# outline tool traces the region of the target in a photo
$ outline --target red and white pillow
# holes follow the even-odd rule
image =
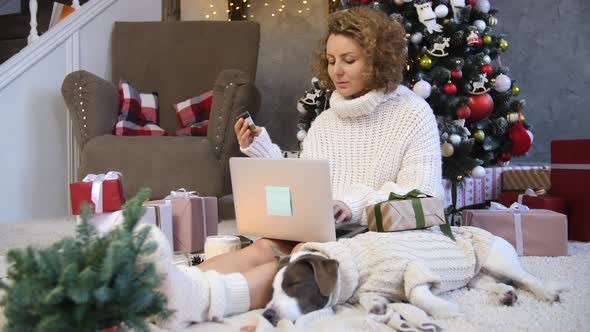
[[[211,109],[213,91],[208,91],[200,95],[181,102],[174,105],[179,122],[183,128],[176,131],[176,136],[206,136],[208,127],[208,122]]]
[[[158,126],[158,93],[141,93],[134,87],[126,81],[121,79],[119,82],[119,93],[121,109],[115,129],[115,134],[122,136],[162,136],[166,134],[164,130]]]

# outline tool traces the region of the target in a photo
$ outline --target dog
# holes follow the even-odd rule
[[[520,264],[515,249],[505,240],[481,229],[470,227],[452,227],[457,242],[451,240],[438,231],[432,229],[426,230],[386,233],[369,232],[352,238],[330,243],[306,243],[300,251],[290,256],[280,257],[278,269],[272,284],[272,296],[262,315],[275,327],[279,320],[286,319],[294,322],[299,317],[307,313],[347,302],[351,304],[359,303],[370,314],[385,314],[387,304],[393,302],[407,302],[420,308],[434,318],[450,318],[461,314],[460,307],[456,304],[440,298],[436,294],[466,286],[491,292],[496,295],[500,304],[509,306],[517,302],[517,295],[513,285],[531,292],[540,300],[551,302],[559,301],[561,292],[567,289],[566,285],[546,284],[523,269]],[[422,259],[409,255],[399,254],[398,263],[403,261],[403,279],[393,286],[399,289],[374,288],[374,281],[378,279],[377,285],[390,278],[399,277],[399,272],[369,273],[361,271],[357,273],[349,273],[350,267],[364,263],[355,258],[351,251],[362,251],[361,243],[383,243],[386,241],[398,241],[405,237],[418,237],[410,243],[420,243],[420,236],[424,236],[435,243],[439,240],[451,252],[455,245],[458,251],[464,253],[467,261],[474,263],[475,269],[467,266],[465,270],[472,273],[463,282],[442,284],[437,283],[437,275],[432,273]],[[322,250],[322,246],[333,248],[343,241],[351,241],[346,244],[350,252],[332,258],[330,253],[337,251]],[[395,266],[396,262],[375,260],[364,264],[379,265],[383,267]],[[425,272],[426,276],[423,283],[415,278],[414,271]],[[368,251],[371,257],[376,252],[373,248]],[[435,266],[439,263],[435,260],[429,264]],[[424,255],[433,255],[425,249]],[[405,251],[401,245],[399,251]],[[342,266],[349,266],[348,271]],[[394,253],[389,257],[396,257]],[[374,248],[382,246],[378,244]]]

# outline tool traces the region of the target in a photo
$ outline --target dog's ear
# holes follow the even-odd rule
[[[315,256],[310,256],[305,259],[312,267],[314,274],[315,279],[318,285],[320,292],[323,296],[329,296],[335,288],[338,274],[338,270],[339,264],[336,260],[331,259],[327,259],[323,257],[313,255]]]

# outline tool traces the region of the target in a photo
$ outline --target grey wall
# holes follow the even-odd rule
[[[497,32],[505,33],[510,46],[501,58],[502,63],[510,68],[509,76],[516,80],[521,89],[520,97],[526,99],[527,105],[524,113],[528,122],[532,124],[535,137],[533,148],[526,157],[513,159],[517,162],[531,161],[538,162],[550,162],[550,142],[555,139],[590,138],[590,85],[590,51],[588,47],[590,32],[590,12],[587,0],[494,0],[491,6],[499,10]],[[289,11],[280,19],[270,16],[261,2],[256,1],[250,13],[255,15],[254,20],[260,21],[262,34],[257,84],[262,94],[262,110],[256,122],[267,127],[274,141],[284,149],[297,149],[296,129],[296,101],[310,85],[309,80],[312,75],[309,69],[310,53],[316,46],[325,27],[327,16],[326,1],[312,0],[310,13],[303,15]]]
[[[259,21],[261,28],[261,39],[256,84],[261,92],[262,98],[261,111],[255,120],[257,124],[266,127],[272,138],[282,149],[294,150],[300,148],[296,136],[297,130],[297,117],[296,102],[311,86],[312,73],[310,68],[311,52],[318,46],[321,38],[325,32],[328,13],[328,2],[324,0],[310,0],[307,7],[295,5],[293,1],[288,1],[283,13],[272,9],[278,5],[280,1],[268,1],[270,6],[264,6],[265,1],[253,1],[248,13],[255,16],[249,20]],[[270,16],[274,11],[275,17]],[[297,12],[301,9],[302,13]]]
[[[550,162],[550,141],[557,139],[590,138],[590,51],[588,43],[590,34],[590,8],[588,0],[494,0],[491,5],[499,10],[497,31],[505,33],[509,44],[509,49],[502,57],[502,63],[510,68],[509,77],[517,80],[521,90],[520,97],[525,99],[527,103],[524,113],[528,122],[532,124],[535,137],[532,150],[524,157],[514,160],[519,162],[523,161]]]

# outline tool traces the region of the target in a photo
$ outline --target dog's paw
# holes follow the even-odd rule
[[[376,303],[370,308],[369,312],[370,314],[381,315],[385,314],[386,312],[387,307],[386,304],[382,303]]]
[[[502,293],[500,299],[500,303],[507,306],[512,306],[517,301],[518,297],[514,289],[512,289]]]
[[[433,318],[438,319],[443,319],[456,317],[461,315],[462,311],[459,305],[455,303],[452,302],[448,302],[447,304],[439,306],[436,307],[431,309],[429,313]]]

